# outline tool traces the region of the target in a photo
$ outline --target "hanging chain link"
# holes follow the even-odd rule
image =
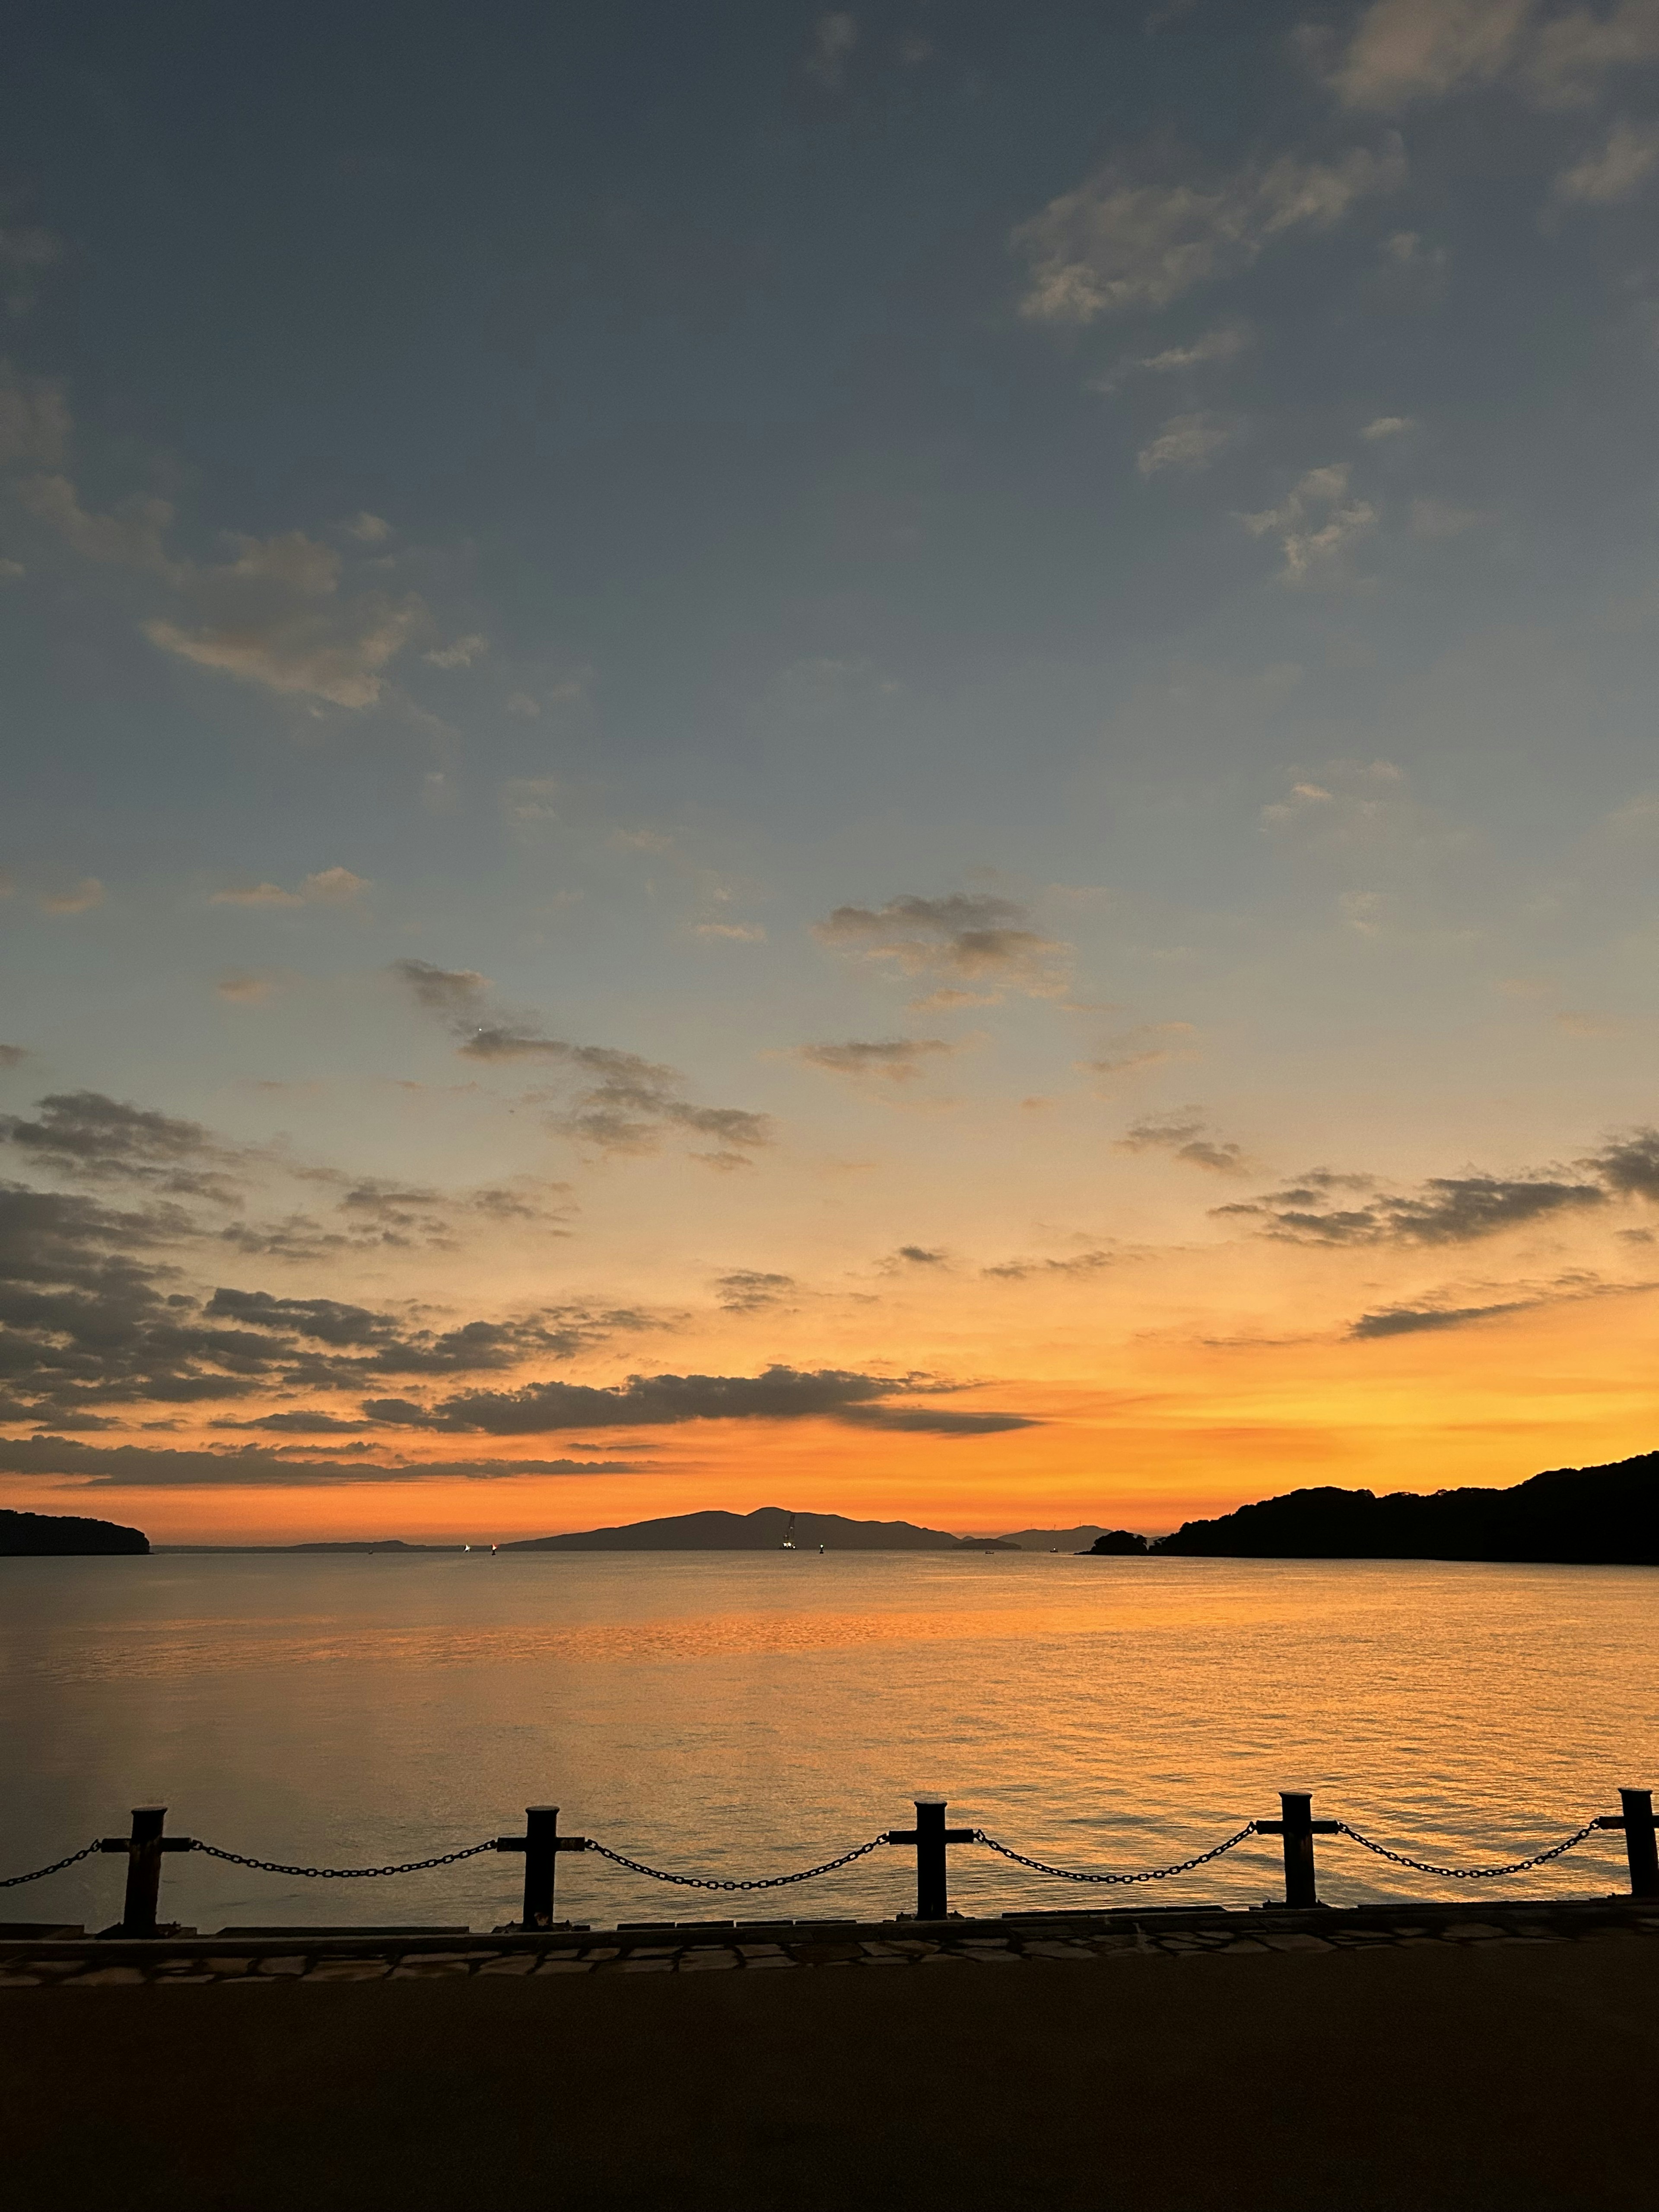
[[[1252,1820],[1217,1846],[1182,1863],[1157,1869],[1131,1873],[1085,1872],[1054,1867],[1016,1851],[980,1830],[974,1830],[972,1838],[1006,1859],[1034,1871],[1070,1881],[1109,1886],[1129,1886],[1160,1880],[1184,1873],[1218,1859],[1239,1845],[1255,1832],[1256,1824]]]
[[[225,1863],[282,1875],[303,1878],[361,1879],[395,1876],[454,1864],[498,1849],[495,1838],[469,1847],[404,1864],[343,1869],[323,1867],[283,1865],[223,1850],[199,1840],[192,1843],[190,1849]]]
[[[33,1872],[0,1880],[0,1889],[7,1889],[33,1882],[58,1872],[99,1851],[100,1843],[96,1841],[52,1864]]]
[[[1335,1831],[1391,1863],[1443,1878],[1462,1880],[1481,1880],[1505,1876],[1529,1869],[1559,1858],[1587,1839],[1597,1829],[1598,1822],[1593,1820],[1560,1844],[1511,1863],[1491,1867],[1456,1868],[1433,1864],[1394,1850],[1370,1839],[1346,1822],[1337,1822]]]
[[[851,1864],[886,1844],[889,1838],[884,1834],[817,1867],[778,1876],[746,1881],[690,1876],[655,1869],[627,1857],[590,1838],[586,1847],[611,1863],[641,1875],[679,1887],[714,1892],[745,1893],[772,1889],[811,1880]]]

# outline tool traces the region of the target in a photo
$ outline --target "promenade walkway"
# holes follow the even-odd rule
[[[119,2204],[123,2212],[460,2211],[485,2204],[581,2212],[823,2212],[891,2204],[912,2212],[1246,2212],[1324,2203],[1353,2212],[1569,2212],[1659,2201],[1659,1913],[1617,1899],[1594,1905],[1395,1906],[1349,1913],[1125,1913],[1088,1920],[661,1929],[506,1936],[350,1936],[0,1944],[0,2119],[13,2212]]]

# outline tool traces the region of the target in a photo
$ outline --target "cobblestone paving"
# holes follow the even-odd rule
[[[317,1983],[799,1970],[803,1968],[1088,1966],[1149,1955],[1168,1958],[1426,1947],[1547,1944],[1621,1937],[1659,1938],[1659,1910],[1615,1899],[1590,1904],[1522,1904],[1474,1914],[1462,1906],[1404,1905],[1330,1912],[1207,1912],[1069,1921],[1063,1917],[1025,1923],[888,1923],[558,1931],[532,1937],[510,1933],[468,1943],[319,1930],[234,1944],[180,1934],[143,1944],[81,1938],[0,1939],[0,1988],[128,1986],[138,1984],[271,1986],[286,1980]]]

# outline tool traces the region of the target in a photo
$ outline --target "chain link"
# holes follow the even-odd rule
[[[189,1848],[217,1860],[252,1869],[300,1878],[361,1879],[395,1876],[451,1865],[498,1849],[496,1840],[491,1839],[469,1847],[405,1864],[344,1869],[322,1867],[283,1865],[223,1850],[199,1840],[192,1843]]]
[[[33,1872],[0,1880],[0,1889],[7,1889],[33,1882],[61,1871],[100,1850],[100,1843],[95,1841],[52,1864]]]
[[[1075,1882],[1114,1886],[1130,1886],[1160,1880],[1187,1872],[1218,1858],[1239,1845],[1255,1832],[1256,1824],[1252,1820],[1221,1844],[1184,1862],[1160,1869],[1134,1873],[1105,1873],[1083,1872],[1051,1866],[1019,1853],[980,1830],[973,1831],[973,1838],[1002,1856],[1034,1871]]]
[[[746,1881],[690,1876],[659,1870],[634,1861],[590,1838],[586,1847],[609,1862],[641,1875],[679,1887],[714,1892],[744,1893],[772,1889],[805,1881],[847,1867],[886,1844],[889,1839],[884,1834],[832,1860],[805,1870],[778,1876]]]
[[[1346,1822],[1337,1822],[1335,1831],[1391,1863],[1443,1878],[1462,1880],[1480,1880],[1501,1877],[1527,1870],[1558,1859],[1581,1844],[1596,1830],[1598,1824],[1594,1819],[1565,1841],[1530,1856],[1509,1864],[1488,1867],[1457,1868],[1436,1865],[1394,1850],[1370,1839]]]

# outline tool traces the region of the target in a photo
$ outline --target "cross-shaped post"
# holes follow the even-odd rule
[[[558,1806],[538,1806],[526,1808],[526,1833],[497,1838],[497,1851],[525,1854],[525,1880],[520,1928],[526,1932],[549,1929],[553,1923],[556,1854],[562,1851],[586,1850],[589,1840],[584,1837],[562,1836],[557,1833]]]
[[[1281,1819],[1255,1822],[1257,1833],[1282,1836],[1286,1907],[1310,1908],[1318,1906],[1313,1836],[1339,1832],[1340,1822],[1310,1818],[1310,1792],[1281,1792]]]
[[[1620,1789],[1621,1815],[1601,1817],[1595,1822],[1597,1828],[1624,1832],[1632,1896],[1644,1899],[1659,1898],[1659,1837],[1656,1833],[1652,1794],[1650,1790]]]
[[[101,1853],[127,1853],[128,1862],[123,1916],[118,1929],[107,1932],[125,1937],[154,1938],[157,1933],[157,1914],[162,1853],[188,1851],[194,1848],[193,1838],[164,1835],[167,1807],[154,1806],[132,1808],[131,1836],[102,1838],[98,1846]]]
[[[916,1819],[914,1829],[888,1831],[886,1839],[890,1844],[915,1845],[917,1866],[917,1920],[942,1920],[948,1917],[946,1845],[975,1840],[972,1829],[945,1827],[945,1798],[927,1794],[914,1800]]]

